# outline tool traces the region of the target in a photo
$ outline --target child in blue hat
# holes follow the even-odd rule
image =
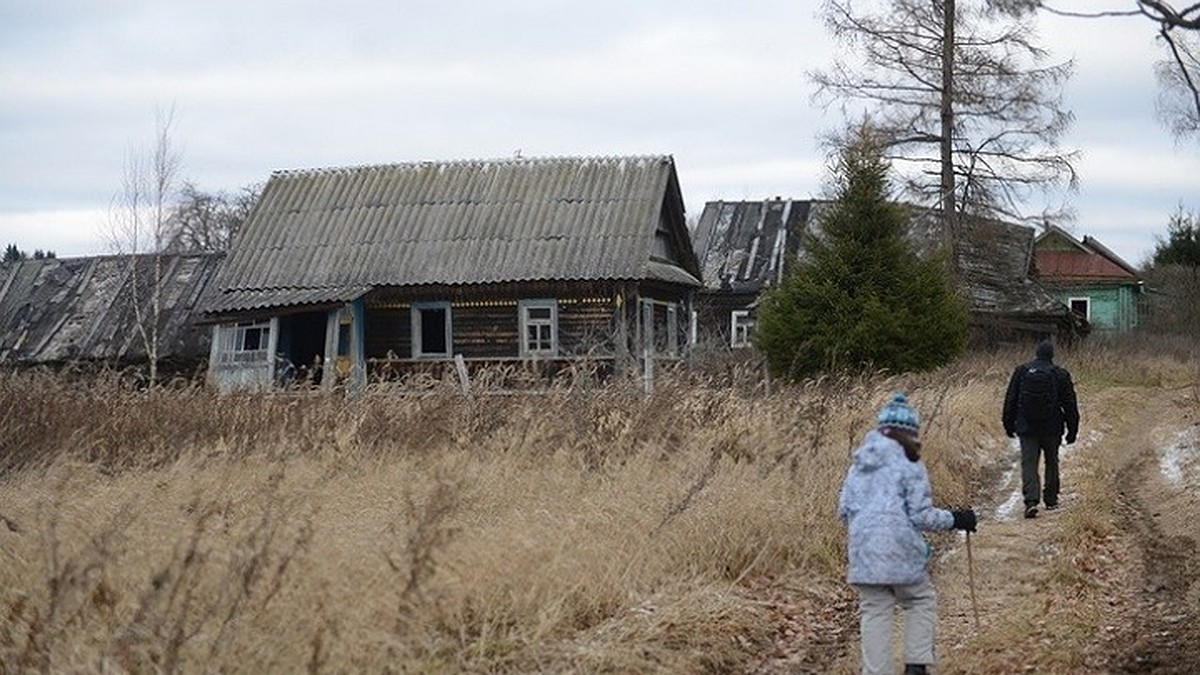
[[[838,514],[849,531],[847,580],[859,591],[863,674],[894,673],[892,662],[892,617],[897,605],[904,613],[904,654],[906,675],[926,674],[928,664],[933,664],[936,617],[936,593],[926,570],[932,549],[922,532],[955,529],[975,532],[977,515],[971,509],[952,511],[933,507],[928,471],[920,460],[920,419],[902,392],[897,394],[880,410],[876,427],[869,432],[856,450],[840,493]]]

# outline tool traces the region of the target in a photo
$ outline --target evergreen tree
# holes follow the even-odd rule
[[[834,169],[836,197],[828,214],[820,220],[820,231],[806,236],[803,256],[795,262],[782,284],[766,293],[759,307],[755,344],[765,354],[771,374],[796,380],[823,372],[883,369],[899,372],[926,370],[947,363],[962,352],[968,329],[967,306],[952,288],[943,259],[919,259],[907,237],[908,217],[906,208],[890,199],[889,167],[877,136],[864,124],[856,138],[839,153]]]
[[[1171,218],[1166,239],[1159,237],[1150,265],[1143,272],[1146,283],[1156,291],[1144,320],[1145,328],[1153,332],[1182,335],[1194,338],[1200,331],[1200,213],[1186,211],[1182,206]]]
[[[1158,239],[1153,256],[1153,265],[1178,265],[1190,268],[1194,271],[1200,267],[1200,213],[1189,213],[1181,206],[1168,225],[1168,235],[1166,240]]]

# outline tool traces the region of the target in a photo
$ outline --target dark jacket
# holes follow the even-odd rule
[[[1064,368],[1055,365],[1049,360],[1040,358],[1017,367],[1011,376],[1005,398],[1002,417],[1002,422],[1007,435],[1047,437],[1062,437],[1065,429],[1068,440],[1073,441],[1078,433],[1079,419],[1076,396],[1070,373]],[[1020,410],[1018,395],[1022,379],[1029,370],[1036,367],[1049,368],[1055,378],[1058,404],[1047,418],[1033,422],[1026,418],[1025,411]]]

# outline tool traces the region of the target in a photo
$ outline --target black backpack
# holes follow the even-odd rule
[[[1020,381],[1018,393],[1018,406],[1025,419],[1031,421],[1043,421],[1053,417],[1058,408],[1058,401],[1056,381],[1052,368],[1039,365],[1034,365],[1027,368]]]

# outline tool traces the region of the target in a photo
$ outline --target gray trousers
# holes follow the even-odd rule
[[[1057,436],[1040,437],[1021,435],[1019,439],[1021,451],[1022,483],[1023,500],[1026,507],[1038,505],[1042,500],[1048,506],[1057,505],[1060,488],[1059,465],[1059,446],[1061,438]],[[1044,491],[1039,474],[1039,465],[1042,454],[1045,459],[1045,472]]]
[[[895,606],[899,606],[903,614],[903,651],[905,664],[932,664],[935,660],[934,648],[936,624],[936,592],[932,583],[927,579],[921,583],[910,585],[876,585],[856,584],[860,602],[861,662],[863,675],[894,675],[896,669],[893,659],[893,623]]]

